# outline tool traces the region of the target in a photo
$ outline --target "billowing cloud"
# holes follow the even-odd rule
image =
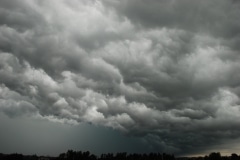
[[[240,126],[239,118],[240,112],[239,100],[240,90],[240,76],[239,49],[238,45],[239,41],[239,3],[235,1],[216,0],[210,1],[181,0],[159,1],[153,0],[149,2],[132,0],[114,1],[93,1],[65,0],[51,1],[43,0],[39,1],[27,0],[23,2],[19,0],[2,0],[0,6],[0,111],[11,117],[26,115],[36,116],[56,122],[75,124],[86,122],[96,125],[110,127],[130,136],[141,136],[153,151],[164,151],[182,154],[201,153],[215,145],[224,143],[233,138],[239,138]]]

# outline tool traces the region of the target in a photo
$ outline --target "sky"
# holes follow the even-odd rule
[[[0,146],[0,152],[7,153],[17,152],[27,154],[57,155],[70,149],[87,151],[97,154],[105,152],[121,152],[125,151],[129,153],[164,152],[182,156],[207,154],[213,151],[219,151],[223,154],[237,153],[240,148],[240,46],[240,0],[106,0],[0,0]]]

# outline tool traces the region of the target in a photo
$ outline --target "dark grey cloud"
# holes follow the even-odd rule
[[[110,6],[116,8],[116,10],[125,15],[131,20],[135,23],[139,24],[145,27],[149,27],[154,28],[163,27],[185,29],[189,31],[196,32],[207,32],[216,36],[231,37],[235,36],[239,31],[239,23],[236,19],[236,16],[239,12],[239,2],[231,0],[232,1],[216,1],[218,0],[210,1],[205,0],[201,1],[179,0],[181,1],[173,0],[168,1],[160,0],[152,0],[149,2],[142,0],[138,1],[136,0],[130,1],[126,0],[122,1],[110,1],[106,0],[105,3]]]
[[[1,113],[0,119],[1,129],[0,137],[1,143],[0,148],[1,152],[8,153],[12,153],[14,152],[26,154],[51,155],[58,156],[60,153],[65,152],[69,149],[80,150],[84,151],[89,150],[93,153],[99,155],[103,153],[112,152],[123,152],[127,150],[131,152],[141,152],[149,150],[145,148],[145,142],[139,137],[127,137],[116,131],[114,131],[108,128],[94,126],[87,124],[82,123],[77,126],[73,125],[66,125],[59,123],[50,122],[44,119],[38,118],[34,118],[30,116],[10,118],[5,115]],[[102,146],[111,146],[111,148],[107,147]],[[106,135],[109,137],[106,139]]]
[[[150,2],[130,0],[116,1],[64,1],[35,1],[29,0],[22,2],[14,0],[12,1],[0,1],[0,93],[0,111],[12,118],[26,115],[46,119],[50,121],[76,125],[82,122],[89,123],[98,126],[110,127],[129,136],[138,137],[147,144],[149,150],[173,152],[179,154],[201,154],[219,145],[228,143],[233,139],[239,138],[239,78],[239,49],[237,45],[239,41],[239,2],[222,0],[214,1],[197,1],[183,0],[159,1],[151,0]]]

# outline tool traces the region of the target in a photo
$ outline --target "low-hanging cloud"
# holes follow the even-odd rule
[[[77,0],[67,1],[28,0],[24,1],[16,0],[9,1],[3,0],[0,4],[0,107],[0,111],[11,117],[25,115],[34,115],[54,121],[73,124],[84,122],[110,127],[132,136],[142,136],[148,145],[157,150],[179,153],[189,153],[200,152],[230,138],[239,138],[239,112],[240,79],[239,46],[239,27],[240,23],[238,19],[240,8],[238,1],[206,1],[179,0],[161,1],[151,0],[150,2],[130,0],[117,1],[81,1]]]

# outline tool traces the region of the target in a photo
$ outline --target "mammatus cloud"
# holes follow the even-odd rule
[[[25,115],[32,115],[63,123],[77,124],[83,122],[110,127],[132,136],[142,136],[144,140],[154,150],[158,150],[183,154],[201,152],[215,145],[233,138],[239,138],[240,112],[239,99],[240,91],[239,82],[240,78],[239,47],[239,3],[235,1],[215,0],[210,2],[206,0],[200,1],[180,0],[160,1],[152,0],[147,6],[145,1],[126,0],[120,1],[85,1],[71,0],[50,1],[44,0],[38,1],[28,0],[24,1],[16,0],[9,1],[3,0],[0,4],[0,83],[0,111],[11,117]]]

